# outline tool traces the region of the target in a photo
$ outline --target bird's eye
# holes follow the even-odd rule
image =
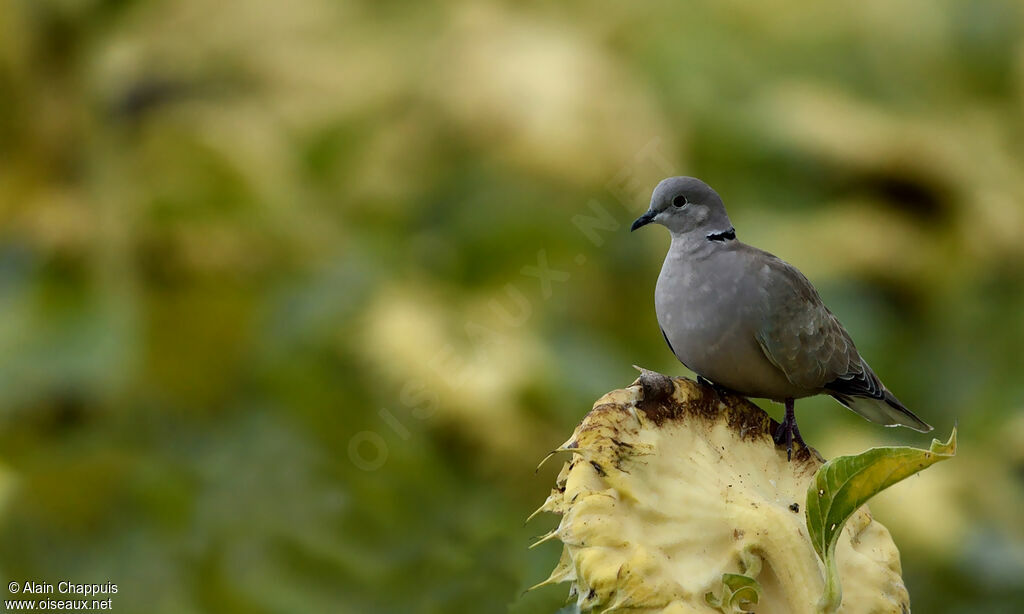
[[[688,204],[685,195],[678,195],[673,198],[672,203],[675,207],[680,208]]]

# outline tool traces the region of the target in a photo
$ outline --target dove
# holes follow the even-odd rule
[[[653,192],[649,209],[632,223],[631,232],[652,223],[667,227],[672,239],[655,288],[655,312],[663,336],[673,354],[703,382],[747,397],[764,398],[785,404],[785,417],[774,434],[777,445],[786,444],[787,458],[792,458],[793,442],[806,449],[797,425],[794,400],[824,393],[872,422],[890,426],[905,426],[924,433],[933,429],[902,404],[884,385],[858,351],[849,334],[825,304],[809,280],[794,267],[771,254],[739,241],[719,195],[703,181],[692,177],[671,177],[660,182]]]

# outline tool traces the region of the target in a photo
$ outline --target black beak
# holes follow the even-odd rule
[[[631,228],[631,232],[636,230],[652,222],[656,216],[656,212],[649,210],[644,214],[642,215],[633,222]]]

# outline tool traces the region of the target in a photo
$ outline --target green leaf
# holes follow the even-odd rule
[[[842,594],[835,557],[836,544],[846,522],[858,508],[879,492],[935,463],[953,457],[957,451],[956,426],[946,444],[934,439],[929,450],[904,447],[888,447],[874,448],[854,456],[843,456],[832,459],[820,467],[808,488],[805,509],[808,530],[815,549],[826,568],[826,587],[818,608],[823,612],[835,612],[841,603]]]
[[[721,598],[711,592],[705,593],[705,601],[711,606],[726,614],[734,614],[752,611],[753,606],[758,603],[761,593],[761,588],[758,582],[754,579],[745,575],[739,574],[725,573],[722,577],[723,588]]]

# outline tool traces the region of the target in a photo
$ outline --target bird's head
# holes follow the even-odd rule
[[[649,210],[634,221],[631,227],[631,232],[652,222],[666,226],[673,235],[693,233],[703,234],[709,237],[735,235],[722,200],[712,188],[702,181],[693,177],[671,177],[660,182],[653,192]]]

